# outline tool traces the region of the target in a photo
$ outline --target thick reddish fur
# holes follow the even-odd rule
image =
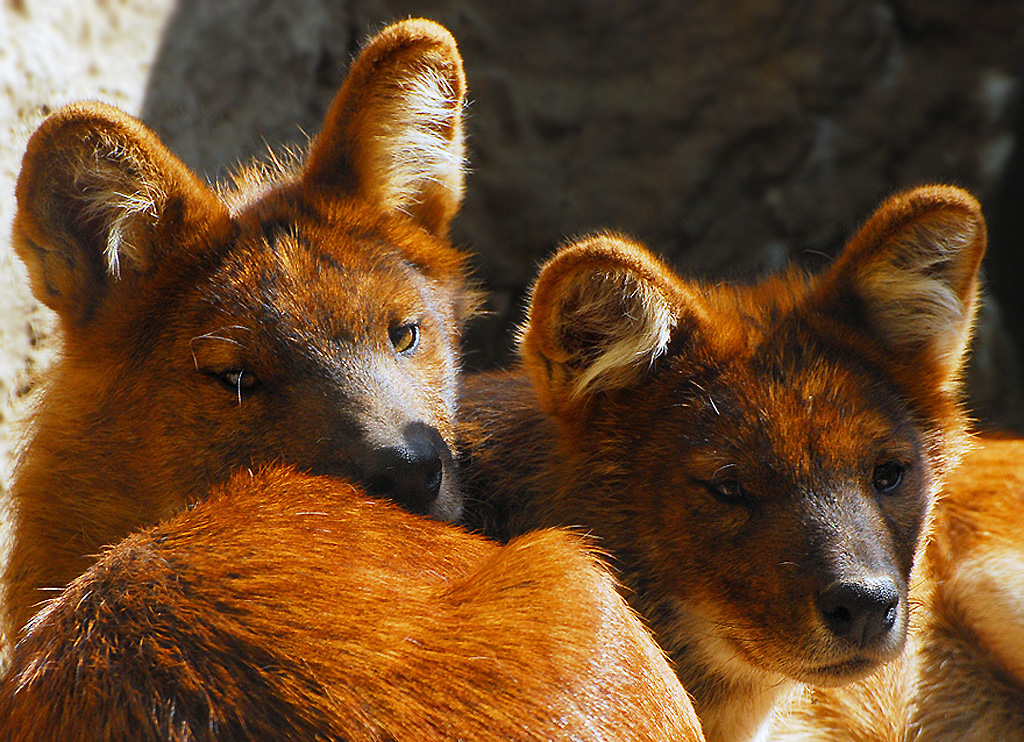
[[[144,126],[120,111],[98,103],[73,104],[47,119],[29,142],[18,184],[13,243],[29,270],[35,294],[59,314],[63,347],[38,404],[10,491],[14,535],[3,577],[6,594],[0,627],[8,645],[37,606],[88,566],[102,547],[195,501],[237,469],[281,462],[308,471],[374,482],[374,456],[417,435],[446,455],[453,438],[458,339],[476,298],[466,279],[465,256],[447,242],[448,222],[461,201],[464,74],[454,42],[446,30],[428,21],[411,21],[392,26],[369,43],[342,87],[304,164],[252,167],[239,174],[236,185],[214,192],[188,171]],[[448,454],[439,495],[434,502],[399,502],[443,519],[455,519],[461,507]],[[397,354],[388,334],[409,322],[418,325],[419,343],[412,353]],[[242,373],[253,387],[224,383]],[[436,86],[420,89],[409,83],[422,78]],[[417,168],[397,166],[413,157]]]
[[[638,244],[605,234],[560,249],[541,271],[521,339],[521,369],[471,378],[463,400],[463,439],[469,523],[502,540],[544,525],[582,525],[611,554],[632,605],[645,617],[673,661],[711,740],[742,740],[763,730],[774,704],[797,682],[823,686],[850,682],[901,653],[908,625],[910,574],[937,490],[964,450],[965,426],[957,383],[975,308],[978,268],[985,245],[985,226],[976,200],[959,189],[932,185],[895,196],[880,207],[829,269],[812,278],[795,270],[752,286],[710,285],[681,279]],[[830,585],[889,585],[892,626],[862,646],[840,630],[842,613],[821,607]],[[901,470],[892,493],[876,489],[876,473]]]
[[[137,741],[324,740],[703,740],[687,697],[652,639],[617,594],[615,583],[577,538],[560,531],[537,532],[502,546],[366,497],[347,484],[281,470],[239,475],[201,504],[114,547],[33,620],[14,653],[13,666],[0,689],[0,728],[10,742],[97,742],[120,739]]]

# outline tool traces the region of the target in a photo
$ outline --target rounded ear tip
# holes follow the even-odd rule
[[[68,104],[48,115],[37,127],[28,140],[16,186],[16,196],[21,209],[29,212],[33,210],[36,195],[35,190],[38,183],[49,180],[52,158],[62,152],[59,143],[67,139],[70,133],[76,129],[95,130],[97,124],[103,128],[113,125],[127,115],[110,105],[96,101],[85,101]]]
[[[646,248],[624,236],[610,232],[600,232],[565,243],[556,250],[555,254],[548,259],[541,270],[541,276],[548,272],[556,272],[558,266],[569,267],[587,263],[611,261],[615,263],[656,262],[657,260]]]
[[[599,232],[576,240],[564,248],[565,252],[573,251],[597,254],[608,253],[619,254],[625,252],[647,251],[642,246],[625,236],[614,232]]]
[[[982,222],[983,218],[981,205],[975,197],[969,192],[956,186],[939,184],[918,187],[896,195],[893,200],[901,202],[912,212],[921,213],[940,210],[958,210],[964,212],[973,221]]]
[[[23,158],[17,189],[19,201],[29,196],[27,189],[38,178],[45,180],[52,175],[47,164],[66,153],[68,144],[81,141],[102,132],[130,132],[136,136],[147,137],[147,130],[136,118],[111,105],[97,101],[82,101],[66,105],[44,119],[30,137]]]
[[[455,40],[449,29],[437,22],[424,18],[409,18],[391,24],[385,28],[382,34],[392,34],[414,40],[429,40],[448,45],[455,46]]]
[[[447,28],[431,19],[413,18],[400,21],[387,26],[369,42],[368,47],[375,47],[385,52],[408,45],[423,44],[440,48],[445,56],[452,64],[461,69],[461,60],[455,38]]]
[[[108,150],[123,159],[129,149],[136,155],[145,154],[138,162],[155,159],[162,161],[164,171],[187,173],[189,184],[198,183],[181,163],[162,145],[157,136],[135,117],[112,105],[95,100],[71,103],[54,112],[43,121],[28,140],[15,192],[21,208],[32,208],[33,191],[37,183],[52,183],[60,171],[67,171],[75,158],[96,150],[102,143],[101,149]]]
[[[32,138],[51,136],[68,128],[85,125],[94,130],[98,126],[141,126],[135,118],[114,106],[100,101],[81,101],[66,105],[48,116],[39,126]]]
[[[535,294],[546,290],[546,284],[559,284],[568,276],[583,270],[602,270],[635,274],[650,284],[666,288],[676,284],[675,274],[654,254],[642,244],[623,235],[612,232],[600,232],[576,240],[564,245],[542,266],[535,288]]]

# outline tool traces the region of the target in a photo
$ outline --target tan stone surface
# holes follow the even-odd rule
[[[53,331],[53,315],[32,299],[22,265],[13,254],[8,237],[13,213],[13,192],[26,139],[48,111],[66,103],[85,98],[101,99],[133,112],[139,111],[151,65],[172,0],[4,0],[0,7],[0,464],[0,489],[6,482],[19,435],[10,424],[24,409],[38,371],[46,365],[53,346],[48,342]]]

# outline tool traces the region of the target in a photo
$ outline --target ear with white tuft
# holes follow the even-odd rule
[[[35,296],[73,324],[86,321],[111,291],[157,269],[167,252],[182,250],[190,238],[209,231],[215,223],[225,224],[228,213],[209,189],[195,178],[141,123],[120,111],[99,102],[70,105],[48,118],[30,138],[17,185],[17,206],[12,243],[28,268]]]
[[[323,130],[312,146],[303,179],[309,189],[339,190],[373,200],[387,210],[398,210],[411,216],[430,232],[443,238],[462,201],[465,161],[462,115],[465,99],[465,79],[461,58],[451,34],[444,27],[427,20],[408,20],[388,26],[364,48],[327,113]]]
[[[903,361],[937,373],[947,383],[957,378],[969,341],[977,303],[979,266],[986,246],[986,228],[979,204],[971,195],[953,186],[927,186],[899,194],[883,204],[851,241],[830,274],[831,285],[859,300],[862,318],[874,335]]]
[[[643,247],[618,237],[599,235],[562,248],[542,269],[533,291],[527,323],[521,335],[521,353],[542,403],[552,413],[578,404],[602,391],[628,387],[639,382],[661,354],[665,353],[683,310],[684,293],[675,275]]]

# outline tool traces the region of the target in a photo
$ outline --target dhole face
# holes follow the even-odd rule
[[[521,340],[522,371],[471,378],[462,408],[469,524],[501,539],[543,525],[582,525],[611,554],[629,597],[671,656],[711,741],[755,738],[774,702],[794,680],[823,686],[850,682],[901,652],[908,624],[908,583],[937,489],[963,449],[965,423],[957,399],[957,377],[970,330],[985,229],[977,202],[957,188],[927,187],[896,196],[878,210],[829,269],[815,277],[792,272],[754,286],[711,286],[680,278],[639,245],[610,235],[588,238],[557,252],[538,277]]]
[[[902,648],[906,628],[908,575],[930,503],[931,466],[912,413],[896,393],[882,368],[861,360],[851,366],[843,350],[826,344],[796,318],[776,328],[764,319],[793,309],[772,303],[766,290],[746,304],[720,299],[715,311],[716,334],[659,363],[639,389],[612,393],[592,406],[586,425],[574,430],[582,458],[595,449],[603,455],[620,446],[621,485],[606,488],[624,499],[615,505],[633,512],[641,538],[634,545],[613,538],[647,570],[659,570],[665,593],[656,610],[666,612],[669,622],[685,624],[688,648],[729,663],[739,662],[819,685],[842,682],[891,657]],[[646,440],[631,449],[622,420],[638,418]]]
[[[776,713],[770,738],[773,742],[813,740],[840,742],[875,740],[890,742],[952,742],[956,740],[1020,740],[1024,731],[1024,602],[1024,559],[1020,558],[1024,535],[1024,520],[1019,516],[1024,502],[1024,438],[1003,434],[978,436],[958,467],[949,476],[936,503],[933,526],[915,573],[911,596],[914,606],[908,647],[900,659],[860,682],[841,687],[806,689]]]
[[[457,364],[455,345],[461,317],[458,255],[450,254],[447,266],[426,266],[416,247],[427,237],[383,223],[364,223],[358,204],[317,215],[308,204],[272,210],[261,203],[237,216],[237,236],[214,272],[189,290],[167,314],[180,318],[168,327],[158,326],[151,358],[132,360],[144,367],[173,369],[180,382],[171,385],[151,376],[136,408],[150,408],[154,426],[163,427],[179,449],[194,452],[190,460],[179,462],[183,482],[215,482],[237,468],[282,461],[311,472],[353,478],[410,510],[451,519],[460,511],[450,454]],[[302,195],[277,194],[274,201],[297,200]],[[445,247],[437,242],[433,251],[444,256]],[[290,217],[298,210],[305,218]]]
[[[454,520],[462,509],[451,460],[458,338],[475,301],[460,254],[449,245],[448,229],[462,199],[464,73],[454,41],[444,29],[420,22],[396,25],[376,36],[357,59],[304,158],[242,169],[231,184],[212,190],[192,174],[143,124],[99,102],[72,105],[48,118],[30,140],[19,177],[13,243],[29,272],[34,294],[59,317],[63,348],[38,407],[11,489],[12,541],[4,576],[4,630],[9,641],[43,598],[87,568],[100,548],[197,500],[236,470],[282,463],[303,472],[344,477],[417,513]]]

